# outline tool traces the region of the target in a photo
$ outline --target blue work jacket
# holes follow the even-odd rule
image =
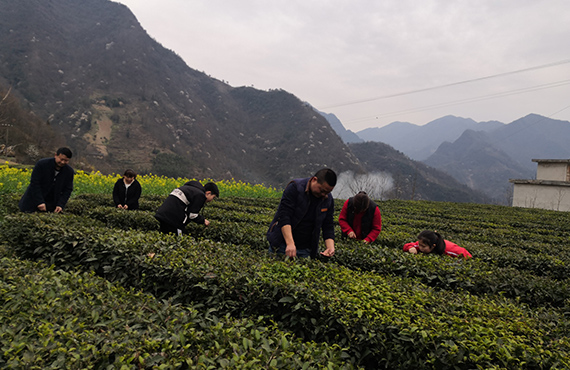
[[[281,228],[286,225],[291,225],[294,235],[296,227],[303,218],[307,212],[310,204],[309,181],[312,178],[305,178],[301,179],[294,179],[288,184],[283,193],[279,206],[267,232],[267,239],[271,246],[278,247],[285,243]],[[323,233],[323,239],[334,239],[334,201],[331,193],[323,198],[320,198],[316,208],[315,222],[310,245],[311,257],[315,258],[318,254],[318,248],[321,229]]]

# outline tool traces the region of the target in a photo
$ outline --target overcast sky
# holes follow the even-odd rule
[[[128,6],[151,37],[181,56],[190,67],[235,86],[252,86],[259,89],[284,89],[322,111],[335,114],[346,128],[356,132],[369,127],[380,127],[395,121],[403,121],[421,125],[449,114],[481,121],[498,120],[507,124],[532,112],[555,119],[570,120],[570,0],[232,0],[116,0]]]

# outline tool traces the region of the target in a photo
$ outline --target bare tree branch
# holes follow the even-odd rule
[[[0,105],[2,105],[2,104],[8,97],[11,91],[12,87],[11,85],[8,90],[2,99],[1,101],[0,99]]]

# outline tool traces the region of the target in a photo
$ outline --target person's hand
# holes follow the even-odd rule
[[[62,207],[58,206],[57,205],[54,211],[54,213],[61,213],[63,211]]]
[[[334,247],[329,247],[331,248],[327,248],[324,252],[320,253],[324,256],[328,257],[332,257],[334,255],[335,251]]]
[[[290,257],[296,257],[296,248],[295,244],[291,244],[286,246],[285,254]]]
[[[209,226],[210,223],[209,220],[206,219],[204,222],[205,227],[206,226]]]
[[[364,239],[363,242],[365,244],[369,244],[370,242],[368,240]]]
[[[46,212],[47,211],[45,203],[41,203],[43,204],[39,204],[37,207],[38,210],[42,212]]]
[[[413,247],[409,249],[408,252],[412,254],[417,254],[417,248]]]
[[[352,239],[355,239],[356,237],[356,235],[354,231],[350,231],[348,234],[348,237]]]
[[[128,205],[125,204],[123,207],[123,209],[127,210],[128,209]]]
[[[123,209],[123,207],[120,203],[118,206],[117,204],[117,208],[122,209]]]

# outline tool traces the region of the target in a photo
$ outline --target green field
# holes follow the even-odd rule
[[[210,227],[190,226],[190,235],[179,238],[161,235],[153,215],[167,193],[186,179],[148,179],[139,211],[123,211],[113,208],[110,188],[117,177],[83,173],[64,215],[18,213],[17,202],[29,180],[29,173],[0,166],[1,247],[0,367],[33,369],[70,368],[260,369],[344,368],[391,369],[570,369],[569,319],[570,311],[570,213],[486,205],[394,200],[379,202],[384,227],[377,241],[371,245],[341,239],[338,225],[335,257],[324,260],[286,260],[268,255],[265,233],[279,201],[279,191],[237,182],[225,182],[219,199],[205,206],[204,216],[211,221]],[[470,260],[431,255],[409,255],[400,249],[423,229],[434,229],[472,253]],[[343,202],[336,200],[336,216]]]

